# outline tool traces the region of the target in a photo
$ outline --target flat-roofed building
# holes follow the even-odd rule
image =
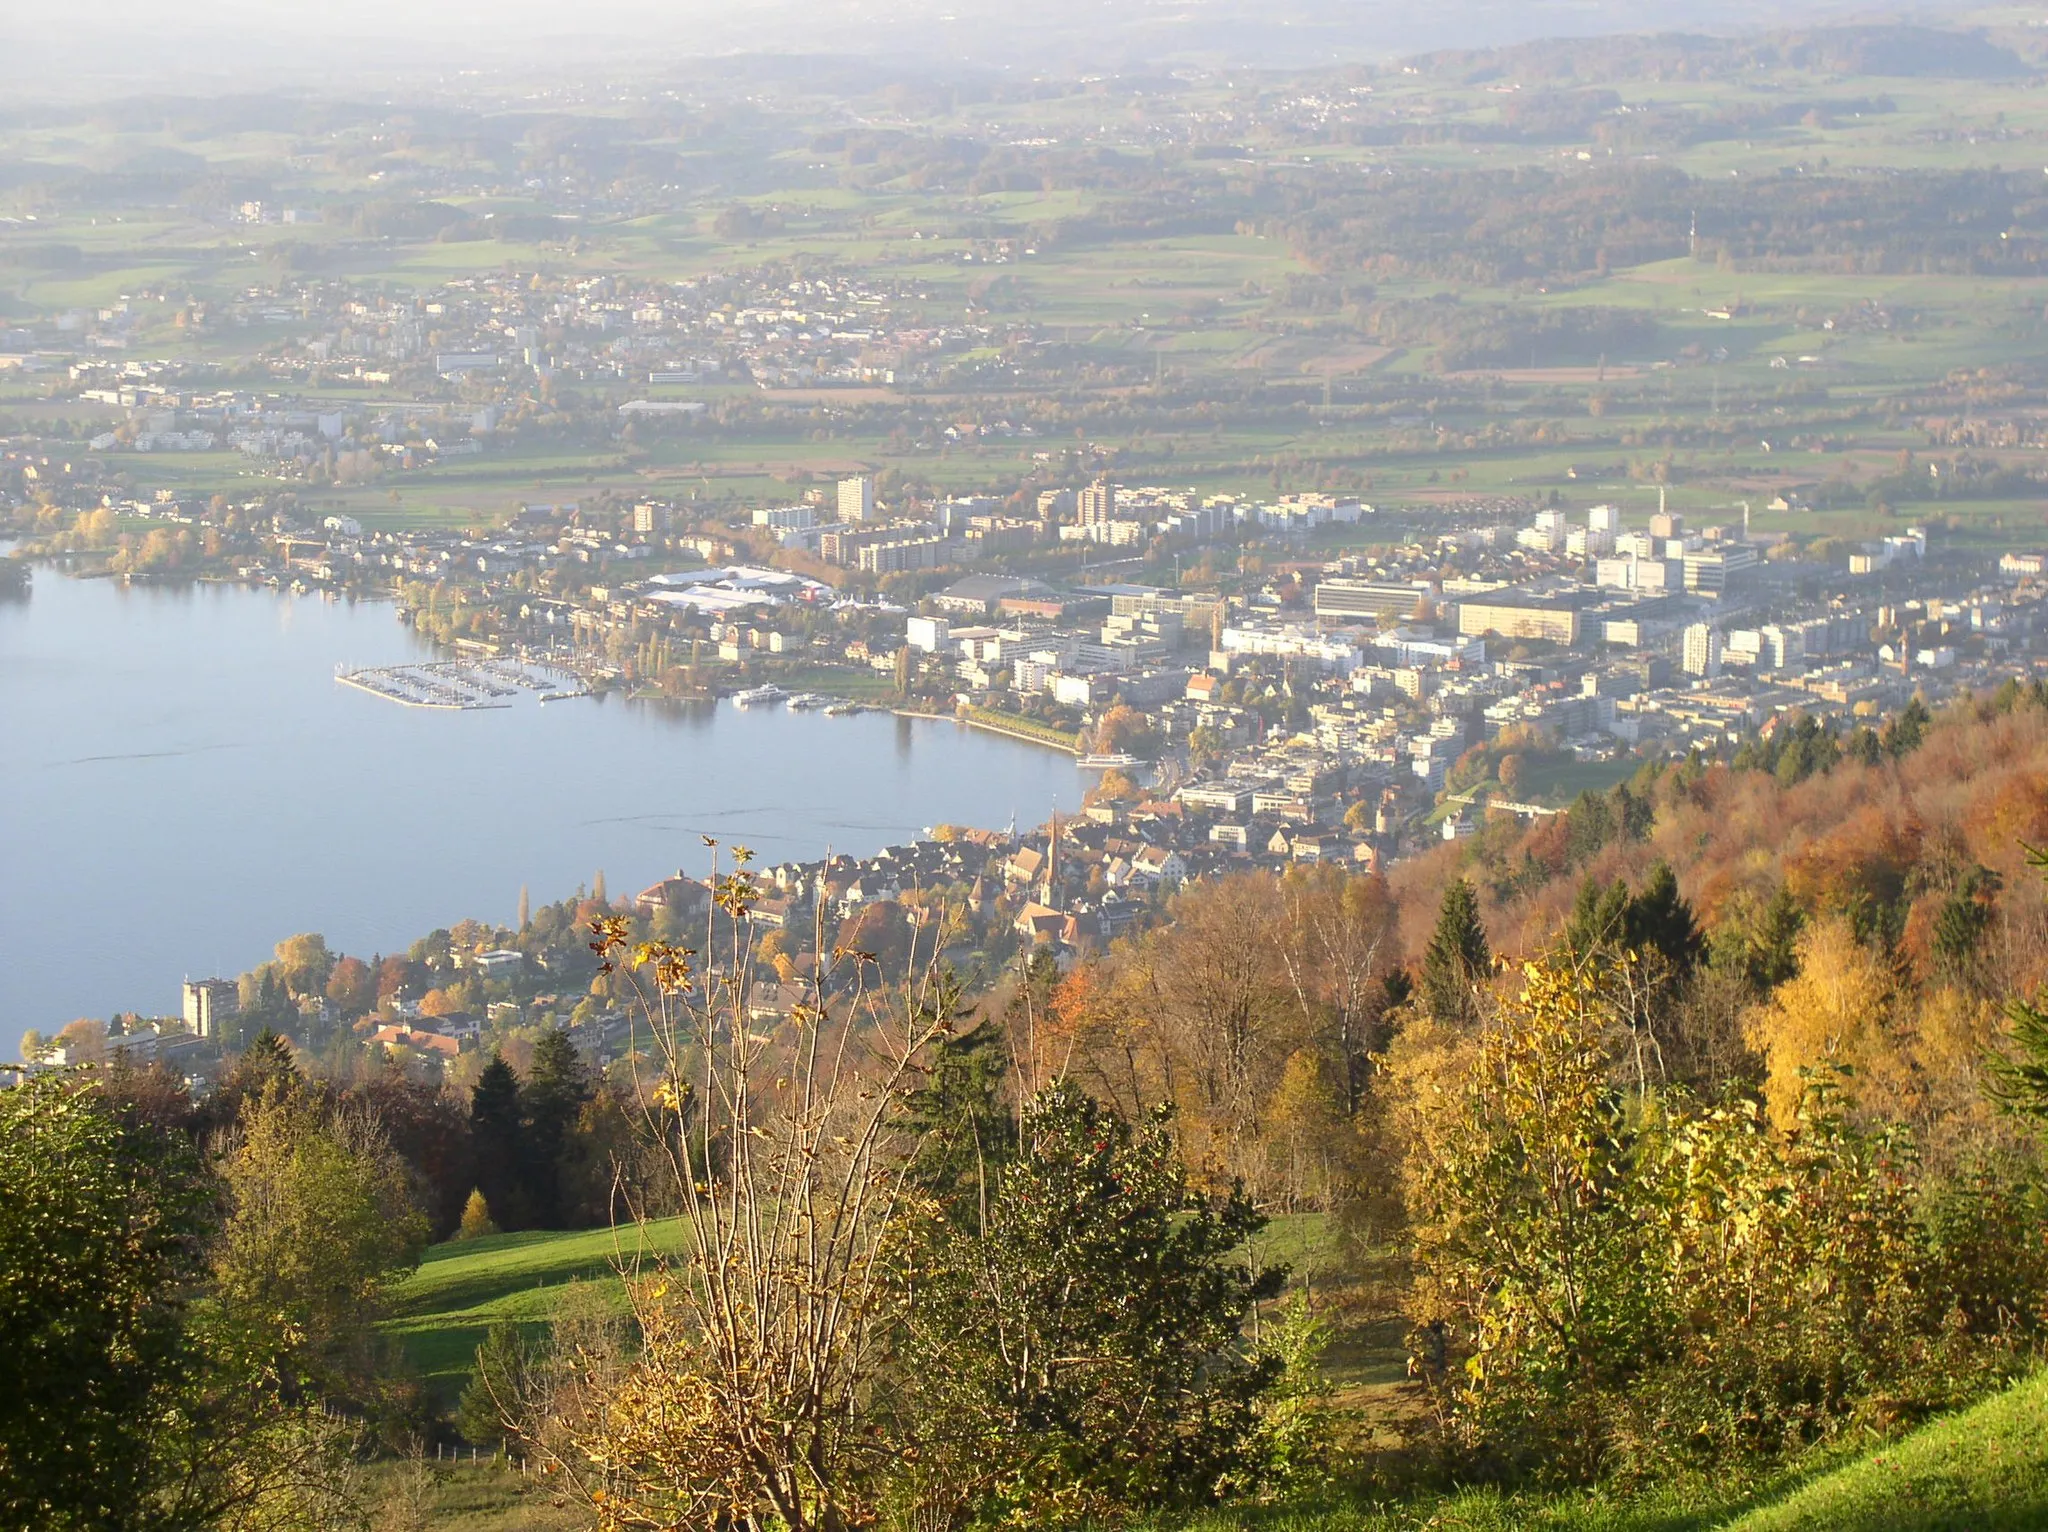
[[[1320,581],[1314,592],[1314,610],[1317,617],[1351,621],[1367,618],[1404,622],[1416,617],[1428,588],[1405,582],[1335,577]]]
[[[867,474],[839,479],[836,494],[836,505],[840,521],[857,523],[874,521],[877,516],[874,479]]]
[[[202,1038],[217,1039],[222,1035],[225,1023],[240,1013],[239,988],[234,981],[216,978],[188,980],[183,984],[183,1017],[192,1034]]]
[[[1577,644],[1580,631],[1580,612],[1574,605],[1542,598],[1497,595],[1484,599],[1459,602],[1459,632],[1469,637],[1493,633],[1509,638],[1546,639],[1567,647]]]

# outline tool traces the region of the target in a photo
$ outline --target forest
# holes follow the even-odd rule
[[[636,1008],[645,1038],[625,1062],[597,1071],[564,1027],[457,1080],[394,1065],[340,1068],[262,1031],[213,1094],[119,1062],[44,1073],[1,1095],[0,1297],[15,1345],[0,1364],[0,1512],[11,1526],[340,1526],[369,1515],[360,1466],[424,1441],[479,1444],[545,1465],[565,1503],[601,1526],[1079,1525],[1490,1484],[1518,1493],[1766,1475],[1987,1395],[2036,1365],[2048,1316],[2048,1199],[2036,1129],[2048,1119],[2048,898],[2048,688],[2016,684],[1843,734],[1795,718],[1718,759],[1659,763],[1530,827],[1508,817],[1380,877],[1318,867],[1190,885],[1156,927],[1064,968],[1042,952],[995,976],[947,969],[944,909],[922,909],[889,953],[841,947],[841,977],[768,1026],[747,1003],[790,959],[755,951],[751,858],[732,849],[700,938],[588,901],[549,914],[580,926],[593,986]],[[492,1328],[458,1401],[424,1388],[378,1322],[432,1240],[487,1240],[500,1230],[615,1229],[616,1301]],[[1409,1378],[1379,1391],[1333,1387],[1332,1355],[1394,1321]]]

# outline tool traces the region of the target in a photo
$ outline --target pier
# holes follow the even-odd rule
[[[557,665],[520,658],[428,662],[380,667],[336,666],[336,681],[405,706],[444,710],[475,710],[512,707],[519,696],[533,693],[544,703],[589,694],[581,677]]]

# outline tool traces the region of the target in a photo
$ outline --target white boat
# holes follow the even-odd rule
[[[737,693],[733,699],[736,705],[743,708],[759,705],[768,705],[783,699],[787,695],[782,688],[772,685],[766,685]]]
[[[817,694],[803,693],[790,697],[787,706],[793,710],[811,710],[827,706],[829,699]]]
[[[831,717],[845,716],[860,713],[863,709],[860,703],[852,701],[841,701],[825,707],[824,711],[826,716]]]

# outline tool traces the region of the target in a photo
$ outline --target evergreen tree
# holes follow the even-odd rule
[[[1610,795],[1609,807],[1612,825],[1617,838],[1630,841],[1642,840],[1648,833],[1654,820],[1654,804],[1648,796],[1632,791],[1628,783],[1616,784]]]
[[[1470,1023],[1478,1018],[1476,987],[1491,970],[1492,956],[1479,912],[1477,894],[1471,883],[1460,877],[1446,888],[1437,925],[1424,957],[1421,988],[1429,1013],[1441,1022]]]
[[[1625,883],[1619,880],[1603,890],[1590,875],[1582,882],[1571,913],[1558,939],[1565,961],[1577,967],[1599,960],[1612,960],[1626,944],[1629,897]]]
[[[919,1144],[911,1171],[912,1182],[936,1198],[956,1221],[975,1223],[986,1192],[1017,1151],[1016,1127],[1005,1097],[1007,1069],[1006,1042],[1001,1028],[986,1020],[969,1031],[943,1040],[934,1051],[926,1085],[908,1098],[906,1116]],[[949,1004],[958,998],[956,981],[942,999]]]
[[[1590,790],[1581,793],[1569,810],[1566,822],[1566,858],[1572,866],[1581,865],[1592,858],[1612,837],[1614,830],[1613,814],[1606,799]]]
[[[470,1133],[479,1186],[501,1229],[517,1229],[530,1226],[530,1199],[526,1194],[528,1155],[521,1111],[519,1079],[510,1065],[495,1050],[471,1091]]]
[[[1713,961],[1717,967],[1734,967],[1755,989],[1767,991],[1793,977],[1799,970],[1797,943],[1805,924],[1805,912],[1788,890],[1781,887],[1762,911],[1746,924],[1731,922],[1716,930]]]
[[[909,1467],[922,1498],[959,1514],[978,1508],[991,1524],[1067,1525],[1084,1503],[1102,1513],[1185,1509],[1212,1501],[1228,1478],[1254,1466],[1258,1401],[1273,1387],[1282,1363],[1247,1344],[1244,1327],[1255,1305],[1280,1291],[1285,1270],[1245,1262],[1242,1247],[1266,1222],[1240,1188],[1213,1200],[1193,1191],[1164,1114],[1136,1126],[1064,1083],[1029,1103],[1019,1152],[990,1189],[986,1218],[967,1224],[935,1217],[898,1298],[915,1454]]]
[[[1983,866],[1974,866],[1965,873],[1938,912],[1930,944],[1936,967],[1943,975],[1959,982],[1968,981],[1975,967],[1979,948],[1992,923],[1993,909],[1988,897],[1999,887],[1999,876]]]
[[[563,1228],[573,1200],[567,1193],[565,1172],[581,1112],[594,1093],[589,1071],[566,1029],[556,1028],[545,1032],[536,1044],[533,1059],[520,1094],[521,1115],[524,1121],[528,1187],[532,1217],[541,1228]]]
[[[1884,730],[1883,744],[1886,751],[1895,761],[1918,748],[1924,739],[1926,730],[1932,720],[1930,712],[1917,694]]]
[[[1624,917],[1624,940],[1629,948],[1642,952],[1656,950],[1678,975],[1689,973],[1699,958],[1703,940],[1690,906],[1679,893],[1676,877],[1668,862],[1658,861],[1641,893],[1628,901]]]
[[[293,1093],[304,1083],[289,1044],[276,1033],[264,1027],[234,1061],[211,1100],[206,1103],[208,1117],[222,1127],[234,1123],[246,1101],[259,1100],[272,1090],[282,1093]]]
[[[532,1364],[531,1352],[516,1322],[508,1318],[496,1319],[475,1352],[475,1369],[460,1398],[455,1423],[466,1440],[479,1446],[494,1446],[508,1437],[507,1416],[518,1417]]]

